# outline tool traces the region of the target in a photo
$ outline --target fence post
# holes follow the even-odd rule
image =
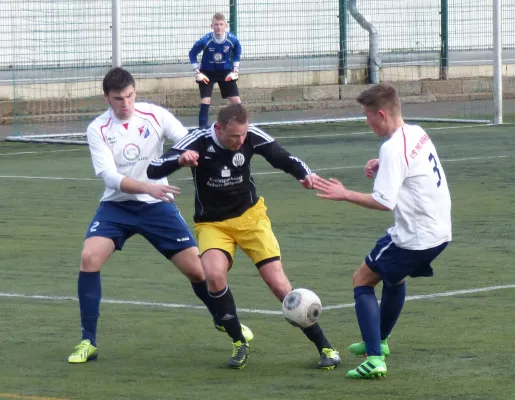
[[[493,31],[494,69],[494,85],[493,89],[494,95],[494,124],[503,124],[503,99],[502,76],[502,23],[501,0],[493,0]]]
[[[112,19],[111,23],[112,35],[112,67],[121,67],[122,63],[121,56],[121,29],[120,4],[121,0],[112,0]]]
[[[230,18],[229,16],[230,22],[230,32],[231,32],[235,35],[237,35],[237,0],[231,0],[230,3]]]
[[[339,84],[347,85],[348,52],[347,54],[347,0],[339,0],[339,65],[338,69],[339,77]]]
[[[448,40],[448,0],[441,0],[441,31],[440,54],[440,80],[447,80],[448,78],[449,57]]]

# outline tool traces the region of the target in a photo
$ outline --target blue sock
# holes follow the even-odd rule
[[[381,340],[385,340],[390,334],[398,319],[404,304],[406,293],[406,287],[405,282],[398,285],[388,285],[383,282],[383,288],[380,309],[380,324]]]
[[[101,298],[101,289],[100,272],[86,272],[80,271],[78,281],[78,294],[81,318],[82,336],[82,340],[89,339],[94,346],[96,346],[96,339],[97,323],[99,316],[99,310]]]
[[[207,287],[206,281],[199,282],[191,282],[191,285],[195,294],[205,305],[207,307],[213,318],[214,323],[217,325],[222,325],[220,319],[216,315],[215,309],[214,302],[213,298],[209,295]]]
[[[379,308],[375,294],[374,288],[370,286],[359,286],[354,288],[355,308],[359,326],[361,331],[362,337],[366,345],[368,356],[381,356],[380,337],[380,315]]]
[[[208,113],[209,113],[210,104],[202,104],[201,102],[200,106],[199,119],[199,128],[204,128],[208,126],[208,121],[209,117]]]

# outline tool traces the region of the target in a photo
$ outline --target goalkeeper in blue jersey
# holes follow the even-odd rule
[[[217,82],[221,92],[222,98],[227,99],[232,103],[241,104],[237,83],[241,52],[241,46],[236,36],[231,33],[226,31],[228,25],[225,16],[220,13],[215,13],[212,19],[211,27],[213,32],[207,34],[200,39],[194,44],[189,53],[189,58],[195,72],[195,79],[199,86],[201,101],[199,115],[199,127],[204,128],[208,126],[208,116],[214,84]],[[202,52],[202,56],[200,65],[198,64],[197,55]]]

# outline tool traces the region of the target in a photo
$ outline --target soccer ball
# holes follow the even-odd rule
[[[319,320],[322,310],[322,305],[318,296],[312,290],[301,288],[299,288],[292,291],[284,298],[282,306],[283,315],[288,322],[294,326],[304,328],[310,327]]]

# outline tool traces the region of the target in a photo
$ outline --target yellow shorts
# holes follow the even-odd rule
[[[255,205],[246,211],[240,217],[231,218],[224,221],[195,223],[195,230],[198,241],[200,253],[202,254],[210,249],[220,249],[226,251],[233,259],[237,245],[245,252],[258,267],[261,261],[272,259],[280,259],[280,250],[278,242],[272,230],[271,224],[270,220],[266,214],[266,208],[262,196]]]

